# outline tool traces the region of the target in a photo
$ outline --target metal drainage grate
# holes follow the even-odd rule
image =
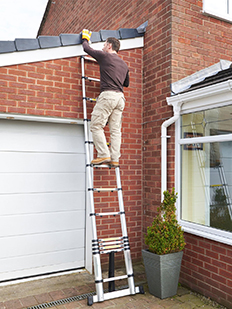
[[[75,296],[59,300],[50,302],[37,305],[30,307],[26,308],[29,309],[39,309],[50,308],[52,307],[61,305],[66,304],[72,302],[81,300],[86,299],[90,296],[96,295],[96,292],[91,292],[89,293],[84,294],[77,296]],[[120,290],[128,288],[128,285],[124,286],[122,286],[117,288],[117,290]],[[139,285],[137,286],[147,283],[145,282],[141,282],[134,285]],[[104,290],[104,293],[108,292],[108,290]]]
[[[87,298],[88,296],[92,296],[96,294],[97,293],[93,292],[91,293],[84,294],[77,296],[75,296],[59,300],[50,302],[37,305],[30,307],[26,308],[29,309],[37,309],[50,308],[52,307],[61,305],[76,301],[82,300]]]

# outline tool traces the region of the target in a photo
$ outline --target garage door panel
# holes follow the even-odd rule
[[[58,153],[44,153],[10,152],[4,152],[1,154],[0,169],[1,173],[13,173],[11,172],[20,173],[34,172],[45,173],[43,172],[49,173],[60,172],[58,173],[71,172],[80,172],[85,173],[85,159],[83,155],[78,153],[74,154]]]
[[[43,253],[47,253],[55,251],[59,251],[72,250],[78,247],[84,247],[84,232],[83,228],[78,230],[66,231],[60,231],[56,233],[46,233],[34,235],[28,235],[16,236],[5,238],[4,237],[0,238],[1,254],[0,265],[2,260],[8,258],[24,256],[29,255],[34,255]]]
[[[1,215],[6,215],[29,214],[36,213],[57,212],[62,211],[85,210],[85,197],[82,191],[77,192],[56,192],[28,194],[14,194],[0,195],[0,203]]]
[[[38,174],[18,174],[12,173],[8,174],[4,173],[0,173],[1,174],[0,181],[1,194],[15,193],[13,194],[23,193],[27,192],[28,193],[47,192],[74,191],[78,188],[78,191],[83,191],[85,187],[85,181],[82,180],[85,179],[85,175],[80,173],[78,175],[77,173],[71,174],[63,173],[62,175],[54,173],[50,174],[36,173]]]
[[[0,281],[35,275],[84,266],[85,252],[85,157],[83,126],[52,123],[47,123],[5,120],[0,120],[0,248],[4,248],[0,252]]]
[[[80,249],[75,249],[66,251],[56,252],[34,255],[32,260],[31,256],[27,256],[11,258],[3,259],[1,260],[0,271],[0,279],[7,277],[7,272],[19,272],[20,271],[25,273],[25,269],[28,275],[34,275],[34,269],[46,267],[47,270],[52,268],[52,271],[63,270],[67,269],[66,264],[70,267],[71,266],[77,268],[83,265],[84,257],[83,248],[78,248]]]
[[[84,211],[75,211],[77,212],[64,213],[66,212],[55,213],[37,214],[31,215],[1,216],[0,221],[0,227],[1,237],[6,237],[18,235],[45,233],[57,231],[64,231],[74,229],[76,228],[83,229],[85,226],[83,218],[85,217]],[[11,224],[13,219],[14,225]]]
[[[55,152],[75,152],[84,153],[84,141],[83,126],[71,125],[66,125],[43,123],[38,123],[30,122],[17,121],[1,120],[0,127],[0,137],[1,139],[0,150],[22,151]],[[9,135],[11,135],[11,140],[8,139]]]
[[[31,138],[26,137],[22,140],[20,144],[18,142],[18,137],[17,139],[18,134],[17,133],[11,141],[2,139],[2,136],[1,138],[5,146],[1,145],[0,146],[0,151],[9,151],[36,152],[47,152],[70,153],[79,153],[84,152],[84,148],[79,146],[81,145],[79,144],[84,143],[83,138],[79,137],[76,138],[76,139],[68,137],[68,139],[63,141],[61,141],[63,142],[58,144],[53,142],[53,137],[47,137],[46,140],[43,138],[40,140],[35,140],[37,136],[31,136]]]

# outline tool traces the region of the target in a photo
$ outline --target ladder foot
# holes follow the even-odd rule
[[[93,296],[88,296],[87,299],[87,304],[88,306],[92,306],[93,304]]]
[[[143,286],[139,286],[139,293],[141,294],[145,294]]]

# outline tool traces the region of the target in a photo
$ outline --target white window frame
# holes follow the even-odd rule
[[[176,153],[175,162],[175,190],[179,193],[176,205],[177,209],[177,214],[178,220],[184,231],[198,236],[210,239],[215,241],[232,245],[232,233],[214,228],[194,223],[181,220],[181,169],[181,146],[184,144],[207,142],[232,141],[232,134],[216,136],[210,136],[182,139],[180,132],[180,118],[176,121],[175,140],[175,149]],[[191,91],[171,97],[167,99],[169,105],[173,105],[173,110],[177,106],[181,106],[180,116],[184,114],[228,105],[232,105],[232,80],[228,80],[228,81]]]
[[[203,13],[210,15],[216,18],[223,19],[221,20],[232,22],[232,0],[226,0],[227,2],[227,11],[229,10],[229,12],[219,12],[221,11],[215,10],[212,6],[212,0],[203,0]],[[217,1],[219,0],[214,0]]]

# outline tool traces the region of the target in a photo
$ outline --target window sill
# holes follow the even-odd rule
[[[184,231],[184,232],[198,236],[204,238],[212,240],[218,242],[226,244],[232,246],[232,236],[230,232],[223,231],[209,227],[203,226],[193,223],[180,220],[179,224],[180,224]]]

